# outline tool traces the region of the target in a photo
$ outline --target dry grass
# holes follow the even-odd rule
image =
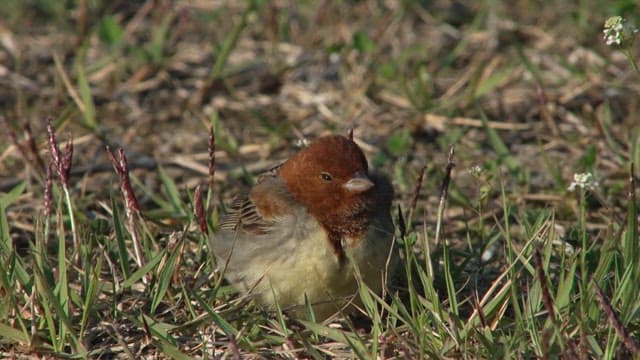
[[[637,5],[630,1],[540,4],[536,2],[378,1],[307,2],[275,1],[99,1],[55,2],[11,0],[0,6],[0,175],[0,205],[6,224],[0,223],[0,264],[8,274],[0,285],[3,304],[0,308],[0,354],[11,357],[43,356],[138,357],[309,357],[451,358],[612,356],[628,356],[638,335],[637,304],[632,299],[624,269],[640,256],[629,249],[634,235],[629,164],[640,162],[640,78],[621,49],[604,45],[600,29],[609,14],[626,11],[630,22],[640,23]],[[192,213],[195,187],[202,184],[207,220],[213,231],[223,206],[257,174],[286,158],[301,140],[329,133],[346,133],[351,127],[373,165],[392,176],[399,205],[407,217],[419,175],[425,165],[424,183],[406,230],[418,263],[434,265],[433,289],[418,278],[399,280],[399,294],[371,326],[353,330],[350,318],[339,322],[342,330],[286,321],[235,297],[213,272],[201,227]],[[46,118],[52,118],[59,144],[74,139],[67,200],[64,187],[56,181],[46,202],[47,170],[51,157]],[[140,214],[126,214],[120,184],[106,147],[125,150]],[[456,145],[455,167],[443,223],[442,244],[433,244],[439,193],[450,145]],[[574,173],[592,172],[600,183],[596,190],[582,196],[566,191]],[[211,188],[208,139],[210,127],[215,129],[215,176]],[[49,313],[43,299],[67,299],[71,300]],[[415,324],[398,310],[396,302],[407,304]],[[616,313],[622,333],[606,330]],[[631,345],[617,351],[615,334]],[[598,293],[588,284],[592,277],[599,284]],[[66,238],[66,262],[59,259]],[[21,266],[34,277],[14,271]],[[630,54],[640,59],[637,45]],[[531,297],[540,301],[528,308]]]

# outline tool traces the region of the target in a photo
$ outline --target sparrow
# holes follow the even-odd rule
[[[260,176],[249,192],[236,198],[211,239],[210,245],[216,259],[217,266],[229,283],[243,294],[253,296],[259,304],[272,308],[276,303],[294,317],[302,317],[306,300],[312,305],[316,320],[323,320],[339,312],[350,313],[358,303],[357,290],[359,280],[379,294],[386,282],[387,274],[393,272],[399,258],[394,249],[394,226],[389,213],[394,190],[388,179],[382,175],[369,172],[367,160],[363,152],[355,142],[343,136],[333,135],[320,138],[272,170]]]

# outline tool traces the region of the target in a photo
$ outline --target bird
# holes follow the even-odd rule
[[[249,191],[239,195],[228,208],[210,242],[218,268],[228,282],[241,293],[255,299],[259,305],[274,309],[276,304],[289,315],[298,318],[306,316],[305,303],[311,304],[317,322],[337,314],[351,314],[360,303],[357,294],[360,281],[377,293],[381,292],[390,274],[396,269],[399,257],[395,249],[394,228],[390,213],[394,192],[390,181],[385,175],[369,171],[367,160],[362,150],[352,139],[339,135],[327,135],[319,138],[284,162],[258,177],[256,183]]]

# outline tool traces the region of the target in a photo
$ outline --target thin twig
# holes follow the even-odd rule
[[[211,126],[208,141],[208,185],[210,190],[212,190],[213,186],[216,168],[216,159],[215,154],[216,146],[214,126]]]
[[[53,54],[53,58],[56,70],[59,74],[62,81],[69,95],[77,106],[81,113],[86,113],[85,105],[78,93],[72,84],[67,73],[66,72],[61,62],[58,54],[54,52]]]
[[[613,309],[608,298],[604,294],[601,289],[592,278],[592,284],[595,290],[595,294],[601,308],[608,318],[611,324],[627,350],[635,355],[640,353],[640,348],[638,345],[625,328]]]

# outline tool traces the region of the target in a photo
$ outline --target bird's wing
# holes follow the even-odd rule
[[[229,263],[227,269],[228,274],[234,274],[246,265],[246,259],[258,257],[269,247],[277,247],[291,238],[295,232],[300,231],[298,224],[306,209],[294,199],[281,178],[277,176],[270,176],[263,179],[254,186],[249,193],[238,197],[231,205],[228,212],[223,218],[219,229],[212,236],[210,240],[211,249],[218,259]],[[230,261],[233,253],[234,260]]]
[[[219,231],[228,231],[255,234],[263,234],[267,233],[269,228],[273,225],[273,221],[269,221],[262,217],[257,211],[255,203],[250,199],[249,194],[242,194],[236,198],[230,206],[228,212],[224,217],[220,225]]]
[[[301,206],[298,202],[294,200],[283,181],[279,177],[266,175],[253,187],[250,193],[242,195],[235,199],[231,205],[229,211],[223,219],[220,227],[220,231],[231,231],[237,234],[260,235],[269,233],[275,223],[275,218],[293,213]]]

